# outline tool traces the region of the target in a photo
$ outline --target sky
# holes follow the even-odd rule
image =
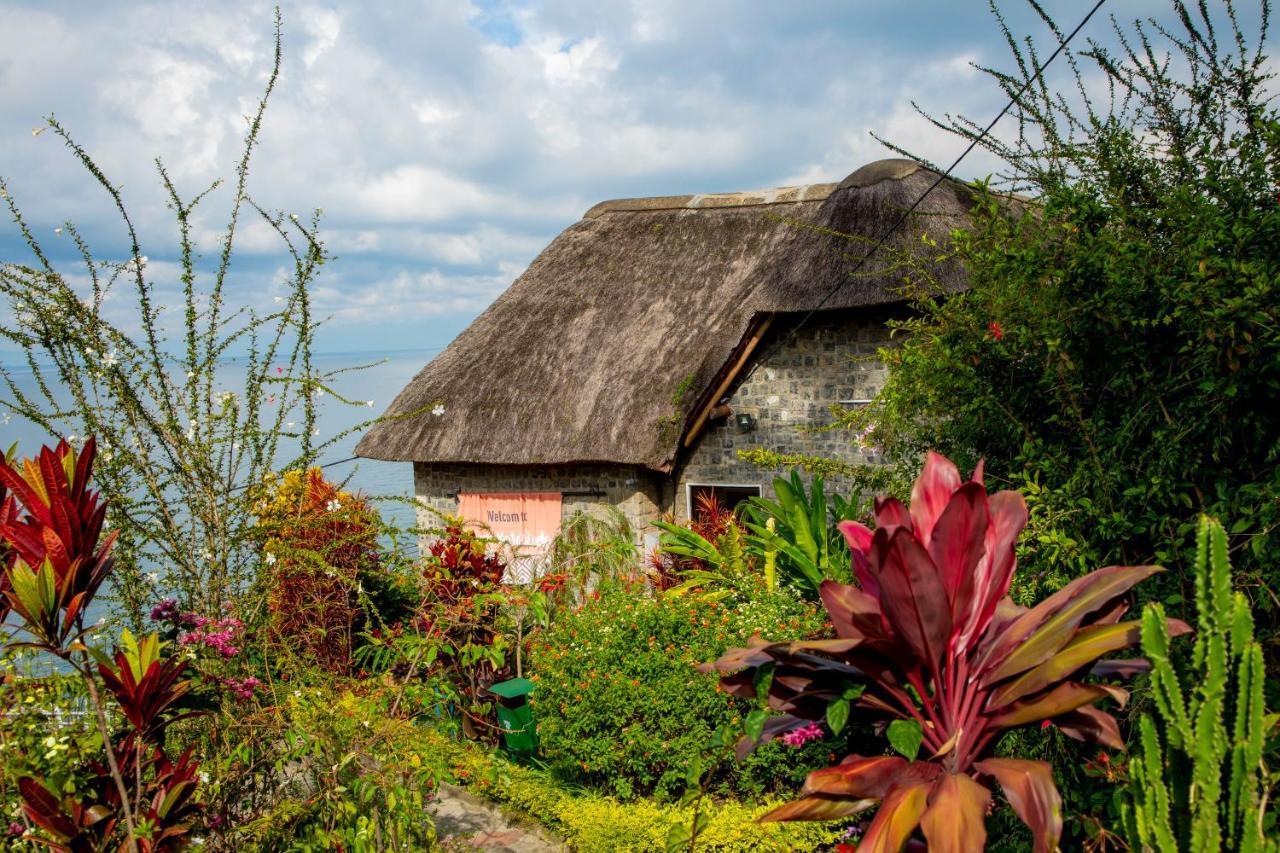
[[[328,318],[316,345],[328,352],[441,348],[508,286],[546,245],[595,203],[610,198],[742,190],[839,180],[867,162],[893,155],[871,136],[872,131],[936,162],[950,163],[964,143],[932,127],[911,105],[934,115],[959,113],[984,123],[1005,104],[999,89],[973,66],[1009,67],[1009,51],[985,2],[929,0],[551,0],[540,1],[386,0],[376,3],[283,2],[283,66],[251,165],[249,193],[262,207],[302,216],[322,209],[322,236],[336,257],[314,286],[317,311]],[[64,124],[121,191],[140,233],[148,271],[159,293],[175,293],[177,232],[156,172],[156,157],[188,198],[235,170],[247,123],[267,80],[273,48],[273,8],[255,0],[202,3],[6,2],[0,5],[0,173],[42,245],[61,264],[75,260],[62,223],[74,222],[102,258],[127,258],[123,229],[107,198],[52,132],[33,133],[50,114]],[[228,301],[269,310],[288,268],[278,242],[261,222],[250,222],[239,235]],[[206,198],[193,224],[197,246],[210,258],[229,209],[232,191],[226,185]],[[1081,35],[1108,39],[1107,16],[1171,18],[1167,0],[1112,0]],[[1021,3],[1004,2],[1011,28],[1052,49],[1048,31]],[[7,221],[0,224],[0,261],[27,262],[30,256]],[[1052,0],[1043,4],[1068,31],[1092,4]],[[987,175],[999,166],[978,152],[956,170],[962,178]]]

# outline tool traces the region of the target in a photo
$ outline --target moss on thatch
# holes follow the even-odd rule
[[[864,252],[938,176],[910,160],[885,160],[863,167],[841,183],[744,193],[623,200],[600,203],[553,241],[509,288],[416,377],[386,410],[391,418],[373,427],[359,442],[357,455],[376,459],[505,464],[546,464],[595,461],[634,464],[666,471],[676,455],[682,430],[654,428],[670,422],[684,424],[708,386],[723,369],[755,319],[765,314],[804,312],[818,305],[838,283],[842,287],[823,307],[833,309],[880,305],[902,300],[901,252],[929,252],[921,234],[939,240],[966,222],[970,199],[964,186],[944,181],[858,276],[849,273]],[[935,279],[952,291],[964,286],[960,269],[944,265],[933,271]],[[439,401],[445,414],[402,415],[431,408]],[[692,389],[673,402],[672,389],[684,384]]]

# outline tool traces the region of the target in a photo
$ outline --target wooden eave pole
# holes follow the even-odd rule
[[[712,411],[734,382],[771,325],[774,315],[768,314],[759,321],[755,329],[742,347],[738,356],[716,387],[714,393],[704,400],[701,410],[693,424],[687,432],[683,444],[684,448],[689,448],[698,436],[709,418]]]

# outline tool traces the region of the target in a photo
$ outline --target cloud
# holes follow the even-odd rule
[[[366,5],[317,0],[285,0],[283,68],[254,154],[247,191],[264,208],[302,215],[323,209],[322,233],[340,260],[325,269],[318,298],[335,317],[326,340],[368,339],[371,324],[386,323],[388,346],[444,344],[422,335],[453,333],[505,287],[557,233],[605,198],[738,190],[840,179],[867,161],[888,155],[871,130],[940,163],[954,159],[963,142],[936,129],[910,106],[913,100],[932,116],[958,112],[984,121],[1003,105],[1003,95],[970,63],[1007,66],[1006,45],[986,11],[971,4],[822,0],[792,5],[753,0],[516,0],[398,0]],[[48,5],[30,1],[0,7],[0,32],[11,34],[0,57],[0,170],[39,235],[73,219],[105,256],[122,256],[127,243],[109,199],[52,134],[30,135],[44,114],[55,113],[122,191],[157,275],[175,262],[177,227],[151,161],[160,155],[184,198],[190,199],[218,177],[233,178],[247,126],[264,88],[273,48],[273,11],[265,0],[234,0],[208,7],[159,3]],[[282,259],[280,239],[252,212],[241,221],[229,299],[262,301]],[[223,184],[194,215],[197,245],[208,264],[229,214],[235,185]],[[1010,25],[1047,43],[1045,27],[1022,7],[1009,6]],[[1073,0],[1052,0],[1046,6],[1067,27],[1082,13]],[[996,165],[979,153],[966,158],[961,176],[987,175]],[[0,228],[0,259],[24,258],[13,231]],[[1133,14],[1168,14],[1159,0],[1134,0]],[[1107,23],[1098,18],[1086,34],[1106,35]]]

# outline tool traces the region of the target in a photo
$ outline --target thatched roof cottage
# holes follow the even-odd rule
[[[463,495],[559,494],[563,513],[605,504],[621,507],[640,530],[662,512],[685,518],[698,493],[713,489],[729,501],[768,490],[772,475],[739,460],[737,450],[756,447],[860,460],[863,453],[847,435],[810,429],[830,422],[834,404],[856,405],[874,396],[883,375],[874,353],[887,339],[885,320],[903,310],[901,252],[929,252],[921,235],[941,239],[966,221],[971,197],[962,185],[945,180],[856,277],[849,272],[868,247],[938,176],[914,161],[895,159],[869,163],[841,182],[752,192],[614,200],[596,205],[552,242],[502,295],[413,379],[356,447],[360,457],[413,462],[417,497],[423,504],[454,514]],[[950,290],[964,286],[960,269],[942,265],[933,274]],[[797,322],[819,304],[823,308],[792,335]]]

